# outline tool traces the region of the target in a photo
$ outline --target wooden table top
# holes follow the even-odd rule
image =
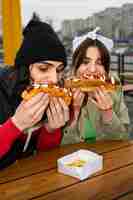
[[[124,142],[120,141],[101,141],[94,144],[85,144],[85,143],[70,145],[65,146],[54,149],[48,152],[42,152],[35,156],[20,160],[11,166],[1,171],[0,172],[0,199],[3,200],[32,200],[30,199],[39,200],[74,200],[74,198],[78,200],[108,200],[112,199],[125,200],[133,200],[133,141]],[[80,149],[87,149],[103,155],[104,161],[104,168],[99,172],[93,175],[87,179],[83,181],[81,181],[75,178],[58,173],[56,163],[58,158],[73,152]]]

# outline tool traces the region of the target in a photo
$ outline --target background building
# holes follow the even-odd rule
[[[62,33],[64,37],[73,37],[75,33],[80,32],[84,32],[89,29],[95,28],[96,26],[100,26],[103,34],[114,39],[126,39],[133,38],[133,4],[129,3],[131,4],[123,4],[123,6],[121,7],[115,7],[107,8],[101,12],[95,13],[91,16],[86,19],[65,20],[62,23]]]

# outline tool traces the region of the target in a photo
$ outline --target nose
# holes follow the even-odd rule
[[[96,72],[96,64],[94,63],[90,63],[87,69],[87,71],[92,73]]]
[[[49,78],[50,82],[55,83],[53,84],[57,84],[58,80],[58,75],[56,69],[53,69],[50,74]]]

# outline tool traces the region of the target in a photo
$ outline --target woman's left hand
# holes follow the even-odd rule
[[[113,103],[112,99],[111,97],[105,89],[104,86],[101,86],[99,89],[98,87],[94,93],[94,100],[93,98],[89,98],[99,109],[101,111],[103,118],[104,121],[110,121],[112,120],[112,116],[113,110],[112,111]]]
[[[61,98],[55,98],[54,96],[54,98],[50,100],[50,103],[46,113],[47,113],[48,121],[48,122],[45,126],[49,132],[53,132],[55,129],[63,127],[69,119],[69,109],[67,105],[65,103]]]

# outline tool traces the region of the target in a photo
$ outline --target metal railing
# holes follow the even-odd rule
[[[133,72],[133,54],[112,54],[111,57],[111,70],[116,70],[118,74],[118,75],[120,78],[123,85],[125,80],[124,73],[127,72]],[[120,75],[123,74],[122,76]]]

